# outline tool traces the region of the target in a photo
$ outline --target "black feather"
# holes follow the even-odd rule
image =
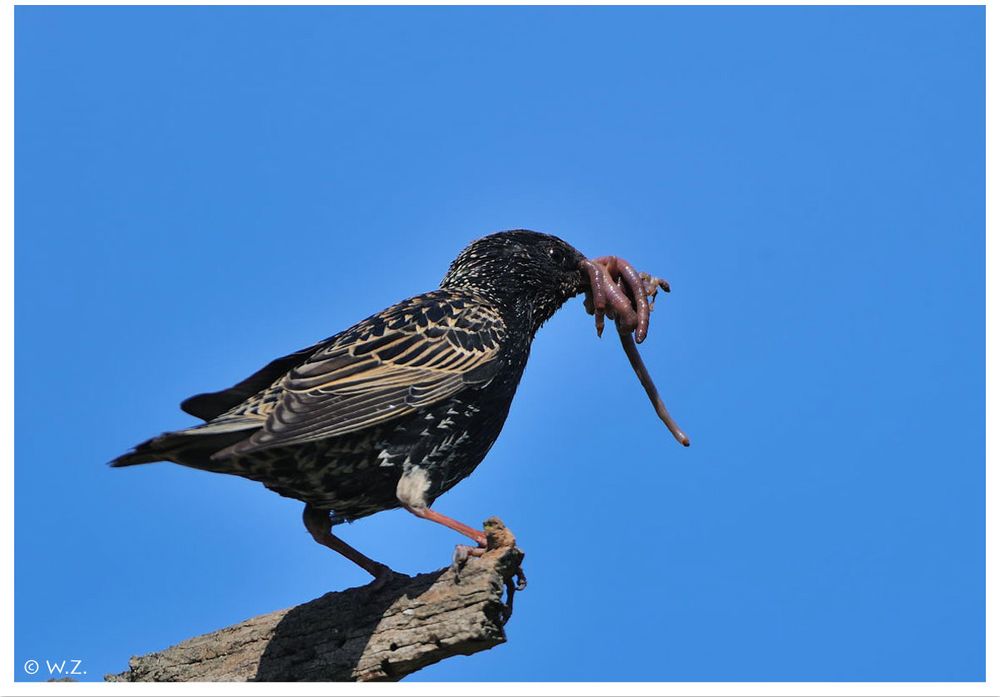
[[[180,405],[181,409],[191,415],[206,421],[217,417],[255,395],[314,353],[321,343],[274,360],[244,380],[225,390],[195,395],[184,400]]]

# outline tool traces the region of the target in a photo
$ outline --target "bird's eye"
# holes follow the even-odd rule
[[[569,262],[569,257],[565,251],[557,247],[549,247],[546,251],[551,261],[558,267],[565,267]]]

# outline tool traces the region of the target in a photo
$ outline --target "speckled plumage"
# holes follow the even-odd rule
[[[475,470],[499,435],[524,368],[535,332],[567,299],[585,290],[585,280],[578,268],[583,256],[559,238],[523,230],[493,234],[468,246],[452,264],[439,289],[410,298],[312,346],[276,360],[232,388],[189,398],[181,407],[207,423],[152,438],[111,463],[118,466],[165,460],[201,469],[242,476],[260,482],[273,491],[330,512],[332,522],[349,521],[402,505],[425,507]]]

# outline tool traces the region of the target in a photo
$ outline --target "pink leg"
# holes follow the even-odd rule
[[[404,508],[413,514],[421,518],[441,524],[466,536],[475,541],[479,547],[485,548],[487,543],[486,536],[483,531],[475,529],[449,517],[432,510],[427,507],[420,508],[404,504]]]

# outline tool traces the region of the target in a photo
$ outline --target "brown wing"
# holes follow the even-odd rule
[[[281,394],[269,412],[263,428],[248,439],[215,455],[220,458],[278,446],[304,443],[339,436],[394,419],[445,399],[470,386],[486,383],[498,372],[497,357],[505,329],[501,316],[487,306],[441,290],[409,300],[370,318],[336,338],[289,372],[278,386]]]

